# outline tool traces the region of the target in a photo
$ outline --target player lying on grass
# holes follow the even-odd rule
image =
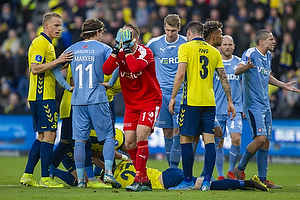
[[[183,171],[177,168],[169,168],[162,172],[156,169],[147,168],[147,174],[151,182],[153,189],[167,189],[172,190],[176,186],[182,182],[184,178]],[[269,191],[267,187],[262,183],[255,174],[250,180],[246,180],[240,181],[242,180],[225,179],[221,180],[211,181],[210,190],[223,190],[246,189],[251,189],[265,191]],[[132,163],[127,161],[123,161],[118,164],[114,172],[114,176],[117,181],[121,184],[123,188],[129,185],[133,182],[135,175],[135,169]],[[202,184],[203,177],[193,177],[193,181],[195,185],[194,189],[199,190]]]
[[[77,177],[75,164],[74,159],[74,150],[72,147],[66,154],[62,162],[64,166],[68,171],[61,170],[56,168],[53,172],[53,176],[55,176],[59,178],[69,185],[72,186],[77,186],[78,182],[77,181]],[[101,158],[99,158],[102,154],[103,147],[104,141],[99,142],[95,136],[93,131],[91,131],[90,137],[92,142],[91,142],[92,157],[94,165],[100,167],[98,168],[104,169],[104,162],[99,159]],[[115,150],[115,159],[127,160],[128,162],[128,156],[122,154],[117,150],[121,150],[126,153],[127,152],[123,145],[124,141],[124,136],[123,132],[119,129],[116,128],[115,145],[116,143]],[[103,185],[97,184],[89,185],[90,180],[90,177],[95,177],[92,169],[86,169],[88,168],[85,169],[86,173],[86,180],[89,180],[89,182],[87,182],[87,187],[92,188],[108,188]],[[95,181],[95,178],[92,179]]]

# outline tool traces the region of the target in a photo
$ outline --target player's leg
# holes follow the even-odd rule
[[[205,145],[205,167],[204,165],[205,170],[205,174],[203,182],[201,188],[202,191],[206,191],[209,190],[210,186],[210,182],[212,175],[216,157],[216,150],[214,140],[214,131],[215,111],[215,107],[211,106],[212,107],[202,107],[201,110],[201,123],[200,128],[202,132],[203,141]]]
[[[115,142],[114,138],[115,134],[115,130],[113,124],[112,116],[110,108],[108,103],[103,103],[99,104],[93,105],[88,106],[88,110],[90,115],[95,132],[96,132],[98,141],[102,141],[105,140],[103,148],[103,154],[105,166],[104,182],[108,184],[111,184],[112,187],[117,188],[121,187],[121,184],[113,178],[112,170],[114,158],[115,146]],[[99,120],[99,115],[101,116],[101,120]]]
[[[72,122],[73,136],[74,141],[75,139],[74,152],[74,156],[78,183],[78,187],[85,187],[85,183],[86,183],[84,174],[85,170],[86,150],[85,152],[86,141],[88,140],[91,129],[91,123],[89,114],[86,106],[73,106],[72,115],[73,124]]]
[[[249,144],[248,145],[244,153],[243,154],[241,159],[238,165],[233,171],[236,178],[240,180],[244,180],[245,179],[245,175],[244,171],[247,165],[250,160],[256,153],[266,141],[266,128],[264,122],[263,116],[265,113],[265,111],[261,111],[257,110],[258,111],[250,110],[245,110],[245,114],[250,127],[252,133],[252,137],[254,140]]]
[[[33,177],[33,175],[34,169],[40,158],[40,148],[42,141],[44,137],[43,132],[41,132],[36,139],[32,145],[30,149],[26,166],[24,173],[21,178],[20,181],[21,184],[27,186],[37,186],[37,182]],[[40,127],[39,108],[38,110],[39,107],[37,102],[29,102],[33,118],[33,128],[34,132],[37,132],[39,127]]]
[[[216,152],[216,161],[215,163],[218,174],[218,180],[224,179],[225,177],[223,172],[224,156],[223,143],[224,145],[224,138],[221,138],[221,139],[217,147]]]
[[[233,169],[234,169],[239,157],[240,153],[241,137],[243,124],[242,123],[242,113],[237,113],[236,117],[232,120],[228,120],[230,119],[228,117],[226,121],[227,124],[226,125],[228,128],[229,133],[231,137],[231,146],[229,152],[229,170],[228,168],[227,178],[236,179],[235,175],[234,177]]]
[[[169,166],[170,166],[170,159],[171,151],[173,144],[173,132],[172,128],[163,128],[164,139],[165,145],[165,156]]]
[[[52,154],[52,159],[50,169],[50,177],[52,177],[54,173],[54,172],[61,162],[64,157],[65,153],[71,148],[73,147],[72,134],[72,118],[70,117],[66,118],[62,118],[61,135],[60,141],[59,143],[55,149]]]

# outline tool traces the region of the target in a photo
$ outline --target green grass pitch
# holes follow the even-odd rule
[[[96,189],[69,187],[67,186],[63,188],[39,188],[22,186],[19,181],[25,167],[27,159],[27,157],[0,157],[0,199],[2,200],[23,199],[21,200],[32,199],[36,200],[39,199],[55,199],[74,200],[78,199],[82,200],[87,199],[91,200],[94,199],[109,200],[114,199],[125,200],[156,199],[154,200],[169,199],[175,200],[179,199],[228,199],[232,200],[239,199],[249,199],[254,200],[259,199],[264,200],[273,199],[300,199],[300,165],[278,164],[269,164],[268,179],[282,186],[284,188],[278,190],[272,189],[268,192],[255,191],[249,190],[215,191],[201,192],[203,191],[180,191],[154,190],[151,192],[126,192],[125,189]],[[166,161],[149,160],[147,166],[161,170],[167,169],[167,165]],[[250,179],[252,175],[257,174],[256,162],[250,162],[246,170],[246,179]],[[198,175],[202,172],[203,162],[195,162],[194,169],[194,175]],[[36,180],[39,180],[40,172],[40,164],[38,164],[34,173]],[[224,173],[228,168],[228,162],[224,162]],[[217,177],[216,170],[214,172],[214,177]]]

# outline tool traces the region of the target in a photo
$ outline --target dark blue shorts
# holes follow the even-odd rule
[[[72,141],[72,117],[67,117],[69,118],[64,118],[62,119],[61,134],[61,140],[65,140]]]
[[[32,112],[33,120],[33,130],[36,132],[55,131],[57,130],[58,113],[57,110],[56,101],[52,99],[50,100],[30,101],[30,107]]]
[[[207,133],[214,134],[215,111],[215,106],[193,106],[181,105],[179,117],[180,116],[179,120],[180,134],[181,135],[192,136],[196,136],[200,134],[201,133]]]
[[[182,169],[176,168],[168,168],[168,169],[162,172],[162,177],[164,185],[164,188],[167,189],[171,187],[174,187],[178,185],[183,181],[184,181],[184,174]],[[193,177],[193,182],[195,183],[197,178],[195,177]]]

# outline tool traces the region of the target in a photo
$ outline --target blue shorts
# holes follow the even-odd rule
[[[178,128],[178,120],[180,107],[181,99],[182,98],[181,95],[177,95],[176,98],[176,102],[174,111],[175,113],[175,115],[173,115],[169,112],[169,108],[168,107],[171,96],[169,95],[165,95],[162,99],[162,103],[159,115],[158,116],[155,126],[161,128]]]
[[[162,172],[162,177],[165,190],[166,189],[171,188],[169,187],[174,187],[181,183],[183,180],[184,182],[184,175],[183,170],[182,170],[178,168],[168,168],[168,169]],[[195,177],[193,177],[193,182],[195,183],[197,178]]]
[[[72,117],[67,117],[69,118],[64,118],[62,119],[61,134],[61,140],[67,140],[72,141]]]
[[[36,132],[55,131],[57,130],[58,113],[57,110],[56,101],[52,99],[50,100],[30,101],[29,100],[31,111],[32,111],[33,121],[33,130]]]
[[[215,109],[215,107],[213,106],[197,106],[199,107],[193,106],[181,105],[179,123],[180,131],[180,135],[192,136],[196,136],[200,134],[201,133],[207,133],[214,134]]]
[[[87,141],[90,136],[90,132],[93,127],[97,135],[98,140],[101,141],[110,138],[114,137],[115,133],[113,126],[112,117],[110,109],[108,103],[101,103],[97,104],[82,106],[73,106],[72,115],[73,124],[72,122],[73,134],[73,139],[76,140]]]
[[[242,134],[242,130],[243,126],[242,121],[242,113],[236,113],[236,117],[232,120],[229,118],[232,118],[227,116],[229,115],[216,115],[216,119],[217,118],[223,133],[222,139],[223,138],[227,137],[228,133],[230,134],[235,133],[237,133]]]
[[[252,133],[252,139],[253,139],[257,136],[265,135],[267,139],[271,140],[272,138],[272,118],[271,111],[269,110],[265,110],[249,109],[245,109],[244,111]]]
[[[216,116],[215,115],[214,127],[219,127],[220,125],[218,120]]]

